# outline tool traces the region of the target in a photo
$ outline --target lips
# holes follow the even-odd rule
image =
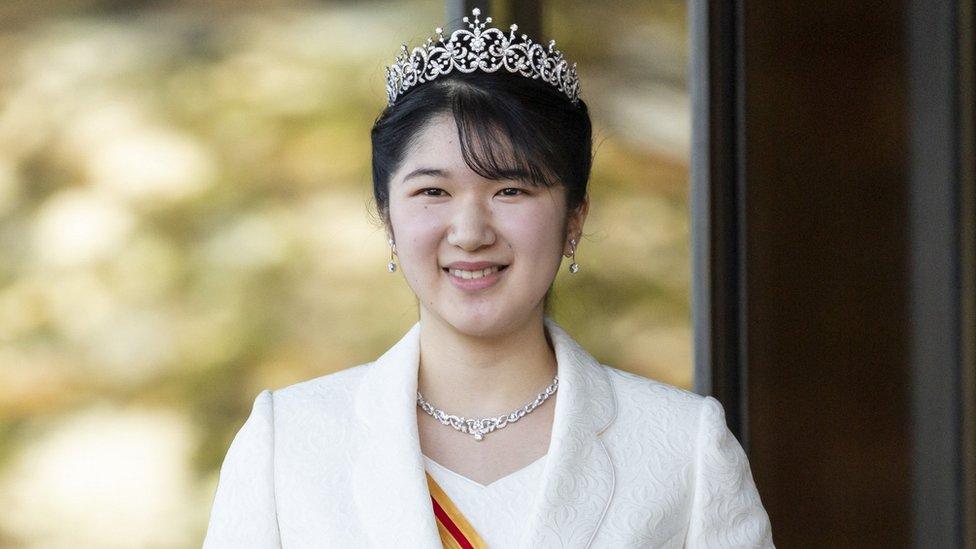
[[[508,265],[493,269],[486,275],[480,275],[476,278],[472,277],[466,278],[455,274],[456,270],[453,270],[446,267],[442,269],[446,274],[453,285],[459,289],[465,291],[478,291],[495,285],[500,279]]]
[[[480,278],[484,276],[488,276],[506,269],[509,265],[493,265],[480,269],[469,269],[451,268],[445,267],[441,270],[452,276],[465,279]]]
[[[473,271],[483,270],[490,267],[499,266],[508,266],[497,262],[484,261],[474,262],[457,261],[446,265],[445,268],[452,270],[458,269],[462,270]]]

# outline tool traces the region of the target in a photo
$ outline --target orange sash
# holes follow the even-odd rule
[[[427,480],[438,528],[444,549],[488,549],[487,545],[431,476],[427,473]]]

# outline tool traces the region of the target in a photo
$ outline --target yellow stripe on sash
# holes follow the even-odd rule
[[[426,475],[438,528],[444,549],[488,549],[487,545],[428,472]]]

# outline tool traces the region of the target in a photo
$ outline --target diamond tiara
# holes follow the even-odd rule
[[[570,66],[559,50],[555,50],[555,40],[550,40],[547,50],[523,33],[519,42],[516,37],[517,24],[511,25],[508,37],[500,29],[493,27],[486,29],[485,25],[492,22],[492,17],[486,17],[485,22],[480,21],[480,8],[473,8],[474,22],[470,22],[468,16],[461,19],[468,24],[468,29],[455,30],[446,43],[442,28],[436,28],[438,43],[428,38],[423,46],[415,47],[410,53],[404,43],[395,63],[387,68],[387,83],[388,105],[392,106],[398,97],[417,84],[431,81],[454,70],[469,73],[479,69],[491,73],[503,68],[509,72],[536,79],[542,79],[560,90],[577,106],[580,88],[575,62]]]

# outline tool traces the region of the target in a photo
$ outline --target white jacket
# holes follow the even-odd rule
[[[773,547],[770,523],[754,483],[745,453],[726,425],[719,401],[600,364],[547,315],[544,321],[555,350],[560,383],[548,454],[534,507],[521,534],[519,548],[664,548]],[[429,494],[418,435],[416,394],[418,377],[420,322],[377,360],[257,396],[251,414],[232,443],[222,466],[204,548],[441,548],[441,544]]]

